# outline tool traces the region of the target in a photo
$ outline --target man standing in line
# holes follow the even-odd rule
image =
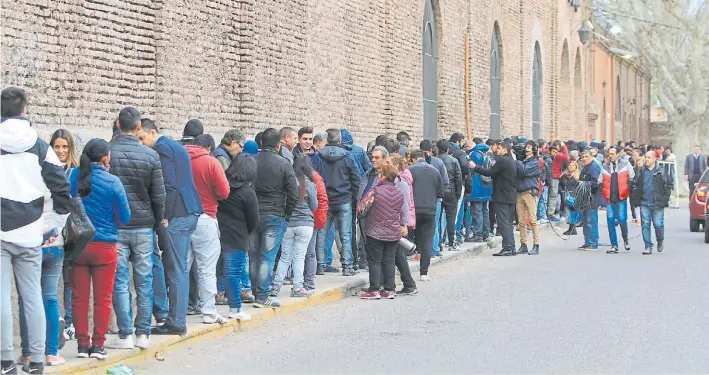
[[[220,162],[224,171],[228,168],[231,162],[243,149],[245,138],[239,129],[231,129],[225,133],[219,145],[212,151],[212,155]]]
[[[230,190],[229,184],[220,163],[210,155],[210,148],[215,142],[209,134],[204,134],[196,137],[193,144],[185,147],[190,156],[194,183],[199,195],[204,211],[198,219],[197,226],[191,237],[191,249],[187,264],[192,266],[192,258],[197,269],[199,281],[199,295],[202,303],[201,310],[203,323],[208,324],[217,323],[221,324],[226,323],[225,319],[217,313],[216,307],[217,283],[216,275],[218,261],[221,251],[219,227],[216,216],[217,208],[217,201],[225,199],[229,196]]]
[[[281,156],[280,150],[286,147],[281,142],[282,136],[276,129],[270,128],[264,131],[262,135],[262,150],[254,157],[257,162],[257,177],[255,185],[255,191],[258,198],[260,221],[251,238],[252,247],[249,251],[249,268],[252,286],[256,301],[253,307],[262,308],[277,308],[281,306],[279,302],[269,299],[268,295],[277,253],[287,228],[288,222],[298,201],[298,189],[295,175],[291,162]]]
[[[559,184],[564,166],[568,164],[569,160],[568,149],[563,143],[557,140],[553,142],[552,146],[550,148],[550,154],[552,158],[552,184],[549,188],[548,196],[547,219],[553,223],[561,221],[555,214],[558,206],[557,201],[560,199]]]
[[[183,145],[193,144],[196,137],[204,133],[204,129],[202,121],[198,119],[190,119],[184,127],[182,137],[179,142]]]
[[[324,178],[328,195],[329,207],[325,228],[329,228],[335,222],[340,238],[342,247],[341,252],[341,259],[343,267],[342,272],[344,276],[351,276],[355,275],[352,245],[353,213],[352,203],[354,195],[359,191],[360,181],[358,170],[353,159],[348,151],[341,146],[341,133],[340,129],[327,129],[327,145],[317,152],[323,161],[323,170],[322,177]],[[319,249],[320,253],[324,251]]]
[[[310,158],[314,171],[318,172],[322,170],[322,161],[317,153],[317,150],[314,145],[314,133],[312,127],[302,127],[298,132],[298,143],[293,150],[293,154],[300,153],[306,153]]]
[[[396,136],[397,140],[400,145],[400,147],[399,152],[402,157],[406,157],[408,155],[406,155],[408,151],[408,142],[410,141],[410,137],[408,133],[404,131],[400,131]]]
[[[426,162],[424,152],[420,150],[413,150],[411,153],[411,159],[415,162],[409,169],[412,175],[413,179],[414,200],[416,215],[416,228],[415,241],[421,256],[420,263],[420,280],[425,282],[432,280],[428,275],[428,270],[431,258],[431,251],[433,244],[433,237],[435,225],[435,218],[437,202],[444,197],[444,186],[442,177],[436,168]]]
[[[684,178],[689,184],[689,197],[692,197],[695,189],[695,185],[699,182],[701,176],[707,168],[707,158],[701,154],[701,150],[699,146],[695,145],[692,153],[686,156],[684,168],[685,174]]]
[[[297,143],[297,133],[293,128],[289,127],[283,127],[280,131],[281,140],[280,155],[287,159],[292,165],[294,160],[292,151]]]
[[[516,203],[518,227],[520,235],[521,246],[516,253],[520,254],[538,255],[539,251],[539,229],[537,219],[537,197],[540,193],[539,188],[539,178],[541,174],[539,157],[537,155],[537,147],[534,141],[530,140],[525,143],[525,161],[516,160],[517,172],[516,186],[517,190],[517,199]],[[528,250],[527,243],[527,217],[532,228],[533,240],[533,246],[532,250]]]
[[[443,139],[437,142],[437,146],[439,157],[445,166],[449,182],[446,186],[442,203],[443,212],[445,210],[446,228],[442,227],[442,218],[436,221],[437,232],[441,234],[447,233],[448,239],[448,251],[458,251],[459,249],[455,239],[455,224],[457,212],[457,202],[462,193],[463,189],[462,173],[458,161],[449,154],[450,150],[450,145],[447,140]],[[434,242],[434,251],[437,250],[438,242]]]
[[[462,133],[457,132],[452,134],[449,140],[450,146],[451,147],[449,153],[460,163],[464,186],[470,185],[470,170],[465,151],[462,149],[464,144],[465,138]],[[457,209],[458,211],[456,223],[456,229],[459,233],[463,228],[465,209],[464,204],[465,204],[463,195],[459,199]]]
[[[616,227],[616,220],[619,224],[620,228],[625,250],[630,251],[630,244],[628,238],[627,213],[627,200],[630,195],[632,182],[635,176],[634,170],[628,159],[619,159],[618,149],[614,146],[608,150],[608,160],[604,163],[602,173],[602,193],[606,203],[607,221],[611,247],[606,253],[611,254],[618,254],[618,241]]]
[[[598,218],[598,211],[603,199],[601,189],[599,188],[602,165],[592,154],[589,150],[584,150],[581,154],[581,162],[583,165],[580,176],[579,181],[588,183],[593,197],[588,207],[581,211],[583,225],[584,243],[578,250],[597,250],[599,241]]]
[[[444,184],[444,192],[449,184],[449,178],[447,168],[441,159],[433,155],[433,142],[429,140],[424,140],[420,142],[420,148],[424,153],[426,162],[438,170],[439,174],[440,174]],[[434,228],[432,254],[434,256],[440,256],[441,252],[440,243],[440,226],[442,210],[442,199],[437,199],[434,222]]]
[[[110,172],[119,178],[124,186],[127,194],[131,211],[131,218],[128,224],[118,229],[118,258],[113,297],[113,305],[119,331],[118,336],[106,342],[105,347],[119,349],[148,348],[151,331],[151,318],[153,306],[153,261],[155,230],[165,225],[164,218],[166,196],[160,157],[154,150],[142,144],[137,135],[142,133],[141,115],[134,107],[126,107],[119,112],[119,123],[121,134],[115,137],[111,146],[111,165]],[[136,308],[135,327],[136,339],[134,345],[131,317],[132,302],[130,296],[129,261],[132,261],[134,283],[136,294]]]
[[[656,163],[656,154],[652,151],[646,153],[645,158],[645,166],[639,170],[633,181],[633,200],[635,200],[635,204],[640,206],[642,234],[645,245],[645,250],[642,255],[648,255],[652,254],[653,248],[651,229],[654,225],[657,243],[657,251],[661,253],[664,249],[664,208],[668,207],[671,191],[673,187],[673,181],[668,177],[663,168],[659,168]]]
[[[197,226],[198,218],[204,211],[201,202],[199,194],[195,186],[189,154],[185,148],[177,142],[160,134],[157,126],[153,120],[145,118],[141,120],[141,130],[138,134],[139,138],[144,145],[153,148],[159,156],[164,180],[166,197],[164,218],[162,222],[164,229],[160,229],[158,236],[164,236],[166,246],[163,250],[163,260],[166,276],[166,285],[168,289],[169,313],[165,324],[156,328],[152,334],[165,335],[184,335],[187,331],[187,324],[186,320],[189,298],[189,274],[190,268],[188,263],[191,237]]]

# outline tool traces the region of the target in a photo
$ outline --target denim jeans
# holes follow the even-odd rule
[[[485,239],[489,237],[490,230],[489,213],[489,201],[475,201],[471,202],[471,206],[473,226],[473,232],[475,237]]]
[[[46,325],[45,310],[43,304],[41,281],[43,251],[40,246],[28,248],[2,241],[0,247],[0,354],[2,361],[14,361],[14,352],[13,315],[11,297],[11,275],[14,274],[18,293],[23,296],[23,304],[27,321],[32,323],[27,325],[27,340],[32,362],[44,362],[45,357]]]
[[[549,186],[544,186],[543,189],[542,194],[539,196],[537,210],[537,220],[547,220],[547,212],[548,206],[547,208],[549,190]]]
[[[331,231],[324,228],[322,229],[316,229],[314,235],[316,239],[315,249],[317,261],[318,266],[328,265],[332,265],[332,255],[331,248],[328,249],[328,240],[330,236]],[[334,225],[332,228],[332,237],[334,242]]]
[[[246,252],[245,255],[245,260],[243,268],[244,268],[241,278],[241,287],[243,290],[247,290],[251,291],[252,287],[251,281],[249,275],[249,261],[250,263],[248,252]]]
[[[135,334],[151,334],[151,313],[153,306],[153,274],[154,232],[152,228],[141,228],[139,229],[118,229],[118,242],[117,246],[118,258],[113,295],[113,308],[115,312],[120,337],[124,338],[133,334],[133,324],[129,274],[129,259],[133,267],[133,276],[136,293],[136,305]]]
[[[581,214],[583,223],[584,245],[592,247],[598,247],[599,238],[598,221],[598,208],[589,208],[582,211],[581,210]]]
[[[657,242],[664,242],[664,209],[640,205],[642,234],[646,249],[652,249],[653,245],[651,233],[651,223],[654,227]]]
[[[197,226],[191,237],[191,247],[188,258],[188,265],[191,265],[193,260],[197,267],[198,277],[199,298],[202,304],[201,309],[202,315],[212,316],[216,316],[217,312],[216,307],[217,282],[216,275],[218,260],[221,252],[220,235],[217,219],[213,218],[208,215],[203,213],[198,219]]]
[[[257,301],[264,301],[268,298],[274,265],[275,259],[287,228],[287,223],[284,218],[276,216],[267,216],[262,218],[257,228],[252,235],[252,248],[249,252],[249,269],[252,286],[253,291]]]
[[[64,251],[62,247],[47,247],[42,249],[42,261],[41,290],[46,320],[46,337],[45,354],[55,356],[58,354],[59,323],[58,290],[60,274],[61,275],[64,262]],[[22,297],[18,292],[19,319],[21,338],[22,356],[31,356],[29,345],[28,329],[24,306]]]
[[[456,235],[459,240],[462,239],[461,231],[462,231],[464,221],[465,209],[465,205],[467,201],[464,194],[459,198],[456,219]]]
[[[71,287],[69,282],[72,268],[72,260],[69,258],[64,258],[62,270],[62,275],[64,288],[63,291],[64,298],[63,302],[64,312],[64,317],[66,328],[73,324],[72,311],[72,297]]]
[[[617,247],[618,245],[618,241],[616,227],[616,219],[620,225],[622,237],[624,242],[627,242],[628,238],[627,213],[627,200],[616,202],[611,202],[606,205],[607,221],[611,245]]]
[[[434,223],[434,229],[432,249],[432,255],[436,255],[440,254],[440,242],[441,232],[440,225],[442,209],[442,200],[438,198],[436,205],[436,209]]]
[[[292,267],[293,277],[293,289],[302,288],[305,262],[305,258],[313,233],[313,227],[303,226],[297,227],[288,227],[281,243],[281,256],[278,265],[273,285],[281,287],[290,267]]]
[[[325,228],[329,228],[334,223],[339,234],[342,247],[340,249],[342,266],[352,266],[354,260],[351,246],[352,244],[351,238],[352,226],[352,206],[350,202],[336,206],[330,206],[328,211],[326,224]],[[319,251],[324,253],[324,249],[319,249]]]
[[[243,276],[243,272],[247,263],[247,252],[243,250],[225,249],[223,253],[223,263],[226,295],[230,309],[235,309],[240,311],[242,306],[240,291],[244,287],[242,283]]]
[[[577,210],[570,210],[567,206],[565,209],[567,213],[567,220],[568,224],[573,225],[575,225],[582,221],[581,216],[581,212]]]
[[[153,272],[153,280],[152,285],[154,298],[153,299],[153,315],[155,319],[163,321],[167,319],[168,312],[169,310],[164,268],[160,254],[157,237],[154,234],[154,248],[152,258],[153,264],[152,268]],[[161,232],[160,237],[164,238],[164,227],[158,230]]]
[[[169,312],[166,325],[180,329],[186,328],[186,318],[188,306],[189,294],[189,278],[190,266],[188,262],[192,234],[196,230],[198,217],[194,215],[190,215],[183,217],[171,218],[165,231],[167,244],[163,254],[167,289],[168,289]]]
[[[305,262],[303,274],[303,287],[308,290],[315,290],[315,284],[317,264],[316,249],[317,237],[317,233],[319,230],[313,228],[314,230],[312,234],[310,242],[309,242],[305,258]]]

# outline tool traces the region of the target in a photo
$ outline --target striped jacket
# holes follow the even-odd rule
[[[44,226],[42,218],[46,189],[50,190],[53,203],[53,210],[59,214],[67,214],[70,206],[70,187],[58,157],[45,141],[40,139],[28,119],[21,117],[3,118],[0,124],[0,168],[3,172],[3,178],[0,182],[1,209],[0,214],[0,236],[2,240],[22,247],[38,247],[42,245]]]

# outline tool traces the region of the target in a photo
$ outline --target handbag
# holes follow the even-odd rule
[[[63,232],[65,240],[64,246],[65,254],[72,259],[78,258],[83,252],[87,246],[93,239],[96,233],[95,228],[87,214],[80,198],[72,198],[69,210],[70,212],[65,226]]]

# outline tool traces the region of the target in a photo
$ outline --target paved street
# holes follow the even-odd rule
[[[251,329],[168,353],[162,361],[151,360],[138,366],[137,374],[169,372],[204,374],[265,373],[649,373],[709,373],[709,314],[709,260],[702,234],[688,232],[686,202],[680,210],[666,210],[667,239],[665,252],[643,257],[639,227],[631,224],[632,250],[615,255],[605,255],[606,248],[588,252],[575,250],[583,241],[579,235],[566,242],[545,229],[540,256],[519,256],[512,258],[493,258],[490,251],[478,256],[446,264],[432,269],[433,282],[419,285],[420,295],[392,300],[367,301],[351,298],[267,321]],[[607,228],[601,224],[601,243],[608,243]]]

